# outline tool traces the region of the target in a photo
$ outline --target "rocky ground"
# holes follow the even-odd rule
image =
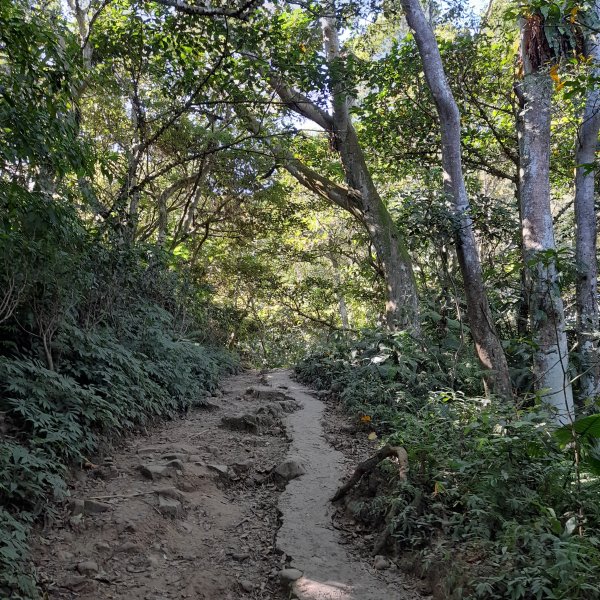
[[[71,490],[72,499],[53,522],[36,535],[34,559],[49,600],[80,599],[84,600],[267,599],[275,600],[294,597],[308,600],[421,599],[413,583],[404,579],[392,561],[378,562],[355,542],[358,535],[335,524],[335,509],[328,501],[339,482],[372,447],[363,432],[353,432],[338,414],[327,426],[327,438],[344,449],[345,457],[328,443],[323,429],[323,402],[290,379],[288,372],[280,371],[264,375],[252,372],[228,378],[209,408],[194,409],[184,418],[161,424],[146,435],[132,438],[126,444],[79,475]]]

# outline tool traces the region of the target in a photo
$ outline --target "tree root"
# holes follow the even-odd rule
[[[390,457],[396,458],[398,463],[398,475],[401,480],[406,480],[408,469],[408,456],[406,451],[403,447],[386,445],[380,449],[372,456],[358,465],[355,471],[348,481],[342,486],[341,486],[330,500],[334,502],[344,497],[353,487],[359,483],[363,475],[371,471],[383,460]]]
[[[388,512],[386,516],[384,529],[380,533],[376,541],[371,555],[375,556],[381,554],[391,536],[391,525],[392,521],[397,514],[399,510],[399,505],[394,505]]]

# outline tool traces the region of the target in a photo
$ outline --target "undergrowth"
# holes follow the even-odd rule
[[[0,370],[0,598],[27,599],[39,598],[34,571],[28,563],[28,542],[31,525],[51,512],[57,501],[66,498],[69,470],[86,461],[106,445],[158,418],[167,418],[198,404],[217,387],[220,377],[237,369],[237,358],[209,342],[224,337],[212,325],[190,315],[206,312],[193,295],[194,285],[183,285],[184,268],[171,269],[172,258],[153,247],[128,246],[109,239],[101,232],[88,231],[68,202],[47,202],[43,197],[18,189],[0,196],[0,296]]]
[[[367,499],[362,512],[371,523],[387,523],[395,550],[413,557],[410,567],[433,582],[437,598],[468,599],[493,598],[570,600],[600,598],[600,585],[597,580],[600,557],[597,463],[583,447],[583,437],[572,438],[570,430],[557,433],[540,407],[521,408],[480,397],[478,369],[466,359],[458,370],[450,371],[447,354],[426,352],[407,335],[364,332],[360,340],[344,337],[304,359],[296,368],[300,379],[321,389],[327,389],[353,413],[367,421],[384,441],[407,448],[410,470],[406,483],[394,479],[393,470],[376,498]]]

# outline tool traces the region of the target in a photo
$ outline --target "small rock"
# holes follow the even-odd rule
[[[177,460],[183,463],[188,461],[189,459],[189,455],[184,453],[180,453],[174,452],[173,453],[163,454],[162,459],[166,461],[170,461]]]
[[[168,462],[166,466],[177,471],[184,471],[184,466],[183,462],[179,459],[173,459]]]
[[[254,463],[253,459],[248,459],[244,461],[239,461],[232,464],[231,466],[236,473],[244,473],[250,471]]]
[[[390,568],[390,561],[385,557],[381,555],[377,555],[374,560],[373,567],[378,570],[382,570]]]
[[[240,586],[244,592],[248,593],[252,593],[255,587],[253,583],[248,580],[244,579],[239,581]]]
[[[287,399],[284,393],[280,391],[271,389],[256,389],[252,391],[252,396],[257,399],[260,400],[277,402],[282,401]]]
[[[277,404],[273,404],[259,408],[256,414],[262,415],[266,415],[275,419],[279,419],[283,414],[283,409],[279,403],[275,403]]]
[[[72,499],[70,502],[70,507],[71,513],[73,516],[82,515],[84,512],[84,501],[79,499]]]
[[[241,414],[243,415],[231,416],[225,416],[220,420],[223,427],[238,431],[246,431],[252,433],[259,433],[259,420],[256,415],[248,414]]]
[[[173,473],[173,469],[166,465],[146,464],[148,465],[141,465],[138,467],[143,476],[147,478],[152,480],[156,480],[165,477],[170,477]]]
[[[181,514],[182,510],[182,504],[181,502],[170,497],[159,494],[158,499],[158,506],[159,510],[163,515],[175,518]]]
[[[233,559],[239,562],[242,562],[250,558],[250,555],[247,553],[235,553],[231,555]]]
[[[78,530],[80,526],[82,523],[83,514],[77,514],[79,515],[71,516],[69,519],[69,525],[73,528],[77,530]]]
[[[156,569],[160,567],[161,561],[159,557],[155,555],[151,555],[147,557],[147,563],[151,568]]]
[[[90,476],[94,478],[99,479],[106,481],[114,479],[119,476],[119,472],[117,468],[113,465],[111,466],[102,466],[97,468],[90,472]]]
[[[299,462],[295,460],[288,460],[279,464],[273,471],[274,478],[281,480],[285,482],[290,481],[306,473],[305,467]]]
[[[169,497],[175,500],[183,501],[184,497],[183,493],[178,489],[174,487],[166,487],[164,488],[158,488],[154,491],[159,495]]]
[[[56,556],[59,561],[64,562],[72,561],[74,558],[74,554],[71,552],[63,550],[59,550],[56,552]]]
[[[100,541],[95,544],[96,549],[100,551],[107,551],[111,549],[111,547],[109,543],[105,541]]]
[[[141,547],[138,545],[130,541],[126,541],[117,548],[115,552],[119,553],[136,554],[141,552]]]
[[[83,591],[81,590],[85,587],[88,587],[92,583],[87,577],[80,575],[71,575],[66,577],[61,586],[75,592]]]
[[[88,560],[90,561],[85,561],[77,564],[76,568],[78,572],[82,575],[87,576],[92,576],[96,575],[99,571],[99,567],[97,563],[92,560]]]
[[[301,578],[303,574],[303,572],[297,569],[293,568],[287,568],[279,571],[279,577],[282,584],[287,585]]]
[[[161,452],[163,449],[159,447],[146,447],[142,448],[138,448],[137,453],[140,455],[148,455]]]
[[[209,469],[216,472],[221,476],[227,478],[229,477],[229,468],[225,465],[224,465],[213,463],[206,465],[208,469]]]
[[[127,520],[122,525],[121,532],[133,533],[135,532],[137,528],[134,522]]]
[[[183,480],[178,483],[179,488],[184,492],[193,492],[196,490],[196,486],[194,482],[192,481],[187,481]]]
[[[98,514],[112,510],[112,506],[109,504],[90,499],[86,499],[84,502],[84,513],[87,515]]]

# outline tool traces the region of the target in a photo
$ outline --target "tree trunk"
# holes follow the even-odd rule
[[[374,184],[355,130],[350,117],[348,99],[340,67],[340,50],[335,13],[335,3],[329,0],[323,3],[325,16],[322,20],[322,27],[325,56],[330,69],[333,104],[332,133],[345,173],[346,181],[351,187],[359,192],[363,219],[383,268],[386,287],[386,320],[390,330],[407,327],[419,335],[420,331],[417,289],[411,261],[403,239]]]
[[[329,256],[333,269],[333,277],[336,288],[336,294],[338,298],[338,307],[340,318],[342,325],[342,329],[348,330],[350,326],[347,306],[341,287],[341,279],[338,260],[333,250],[329,250]],[[330,242],[334,241],[330,237]]]
[[[419,0],[401,0],[408,24],[413,31],[421,57],[426,80],[435,102],[440,122],[442,145],[442,163],[444,174],[444,191],[452,201],[455,224],[455,235],[458,259],[464,283],[468,318],[472,336],[480,363],[486,371],[486,382],[496,394],[508,398],[512,397],[512,387],[505,354],[495,329],[483,280],[481,265],[470,214],[470,207],[462,172],[460,117],[459,110],[447,81],[434,33],[425,16]]]
[[[576,141],[575,213],[576,229],[576,255],[577,273],[576,286],[577,330],[579,351],[581,358],[581,399],[592,398],[600,394],[600,362],[598,354],[598,343],[594,336],[599,328],[596,245],[597,234],[594,201],[596,168],[594,168],[600,128],[600,89],[595,87],[588,92]],[[588,52],[594,63],[593,73],[597,78],[600,74],[600,34],[595,33],[586,41],[589,46]],[[597,0],[593,5],[596,15],[600,16],[600,4]]]
[[[533,364],[534,384],[543,401],[555,410],[557,423],[568,424],[574,417],[572,388],[568,370],[568,352],[563,303],[559,288],[556,252],[550,201],[550,185],[549,181],[552,81],[548,74],[534,67],[529,59],[527,49],[524,43],[522,50],[524,70],[524,78],[520,85],[524,108],[521,113],[519,142],[521,159],[520,181],[523,251],[524,261],[527,271],[529,310],[532,334],[535,347]],[[524,41],[528,38],[526,27],[522,26]]]

